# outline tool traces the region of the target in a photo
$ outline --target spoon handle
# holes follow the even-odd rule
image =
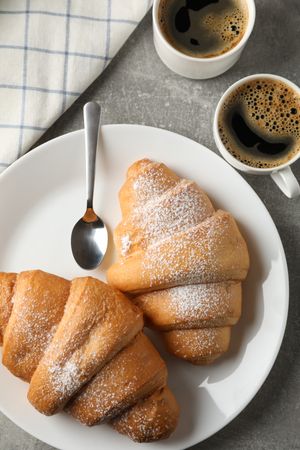
[[[97,146],[100,123],[100,119],[101,109],[99,105],[95,102],[89,102],[84,105],[83,112],[84,117],[85,139],[86,163],[86,186],[87,204],[87,208],[93,208],[94,185],[95,177],[95,167]]]

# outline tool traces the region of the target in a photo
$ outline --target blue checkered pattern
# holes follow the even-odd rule
[[[14,161],[28,150],[45,131],[101,73],[151,6],[152,0],[0,0],[0,163],[0,173]]]

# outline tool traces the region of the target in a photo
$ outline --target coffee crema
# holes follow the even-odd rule
[[[245,33],[248,22],[248,8],[246,0],[161,0],[158,11],[158,17],[161,29],[168,42],[177,50],[193,57],[206,58],[215,57],[227,52],[238,44]]]
[[[219,114],[218,125],[219,134],[225,148],[237,159],[247,165],[258,168],[271,168],[279,166],[291,160],[300,150],[300,96],[297,91],[284,82],[262,77],[263,78],[250,81],[237,88],[225,101]]]

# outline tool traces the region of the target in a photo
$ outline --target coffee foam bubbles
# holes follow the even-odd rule
[[[247,27],[248,19],[248,13],[245,6],[243,6],[241,2],[237,1],[238,6],[234,8],[230,13],[222,17],[218,15],[208,15],[204,18],[204,22],[210,30],[218,35],[225,45],[218,54],[221,54],[227,51],[231,48],[237,45],[242,38],[245,33]]]
[[[276,167],[292,159],[300,151],[300,95],[288,85],[280,81],[263,78],[259,80],[253,80],[240,86],[224,103],[221,113],[220,113],[218,126],[221,139],[226,149],[235,157],[242,162],[250,166],[262,168]],[[249,158],[247,151],[237,142],[230,129],[229,117],[231,112],[236,109],[239,110],[250,127],[263,138],[272,142],[282,139],[292,139],[292,144],[288,150],[284,155],[275,156],[253,155]]]
[[[243,37],[247,28],[249,12],[246,0],[221,0],[217,3],[208,4],[204,7],[200,8],[192,7],[192,3],[187,0],[161,0],[158,13],[160,26],[169,43],[178,50],[190,56],[197,57],[206,58],[218,56],[227,52],[237,45]],[[183,33],[178,33],[174,28],[175,14],[181,9],[185,9],[188,14],[191,25],[190,29]],[[200,44],[199,48],[190,44],[191,40],[197,40]],[[199,5],[201,5],[201,0],[199,0]]]

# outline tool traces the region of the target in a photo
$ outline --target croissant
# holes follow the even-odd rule
[[[164,362],[150,341],[142,332],[143,324],[142,311],[121,293],[104,283],[91,277],[77,278],[70,282],[60,277],[37,270],[14,274],[0,273],[0,338],[3,343],[2,362],[13,374],[29,383],[28,399],[37,410],[46,415],[52,415],[64,409],[81,422],[90,426],[107,420],[117,430],[140,442],[145,442],[166,438],[173,432],[177,424],[179,410],[175,399],[167,386],[167,370]]]
[[[215,210],[209,198],[194,182],[181,178],[163,164],[144,159],[133,164],[127,172],[127,178],[120,191],[119,197],[122,214],[122,220],[115,230],[114,238],[119,260],[108,269],[107,279],[109,283],[120,290],[132,295],[134,301],[144,312],[148,325],[161,331],[168,350],[176,356],[196,364],[208,364],[227,351],[230,342],[231,328],[240,319],[242,295],[241,283],[246,277],[249,267],[249,258],[246,244],[233,217],[227,211]]]

